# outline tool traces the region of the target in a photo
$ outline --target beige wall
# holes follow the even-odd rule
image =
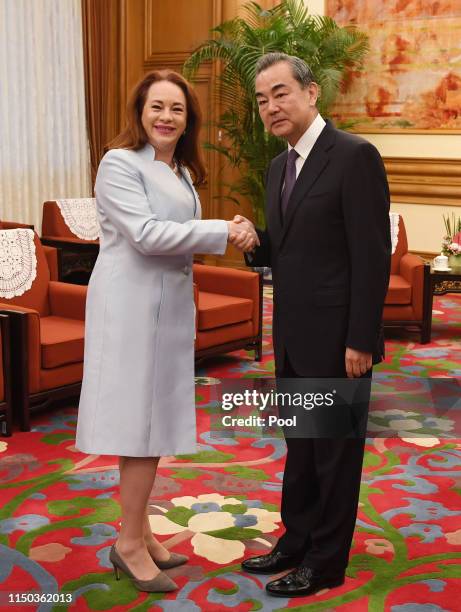
[[[383,156],[388,157],[434,158],[441,159],[448,158],[461,160],[461,135],[419,134],[400,135],[394,134],[364,134],[364,136],[374,144]],[[392,209],[402,215],[404,219],[410,248],[417,251],[428,252],[439,252],[444,231],[442,215],[453,211],[457,214],[461,214],[461,206],[447,206],[401,203],[392,201]]]
[[[438,134],[410,134],[406,135],[394,134],[363,134],[363,136],[375,145],[383,157],[435,158],[440,159],[448,158],[461,160],[461,135],[453,134],[442,135]],[[442,215],[453,211],[461,215],[461,200],[459,206],[445,206],[404,203],[392,201],[392,209],[404,217],[410,249],[422,252],[439,252],[444,230]],[[324,14],[324,0],[304,0],[311,14]]]
[[[323,15],[324,13],[324,8],[325,0],[305,0],[304,3],[307,8],[308,8],[309,12],[310,13],[314,15]]]

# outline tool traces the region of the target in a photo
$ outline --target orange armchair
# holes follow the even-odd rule
[[[60,279],[70,282],[74,282],[80,284],[87,284],[99,251],[99,240],[84,240],[74,235],[65,222],[58,205],[56,201],[47,201],[43,203],[42,222],[42,235],[41,240],[43,244],[55,247],[59,249],[61,254],[59,271]]]
[[[427,312],[425,296],[428,286],[430,267],[421,257],[408,252],[408,242],[403,218],[399,216],[399,225],[398,241],[391,259],[391,271],[388,291],[385,300],[383,315],[383,322],[385,327],[398,327],[411,325],[419,327],[421,331],[421,344],[428,341],[425,330],[427,326],[427,319],[432,314]]]
[[[10,436],[12,432],[12,415],[11,392],[10,346],[9,325],[8,316],[0,315],[0,434]]]
[[[228,352],[243,348],[255,351],[255,360],[260,361],[262,357],[262,276],[258,273],[222,267],[194,264],[193,268],[194,280],[194,296],[196,307],[196,334],[195,355],[197,359]]]
[[[23,430],[30,430],[30,412],[47,407],[51,401],[79,394],[83,370],[84,326],[86,294],[86,287],[58,282],[51,279],[56,267],[55,249],[43,247],[36,233],[34,239],[37,263],[37,273],[30,289],[21,295],[11,298],[0,298],[0,310],[11,315],[13,383],[13,402]]]
[[[50,271],[50,276],[51,280],[60,280],[60,272],[61,266],[60,251],[55,248],[44,246],[44,249]],[[15,229],[21,228],[24,229],[34,229],[33,225],[15,222],[0,220],[0,230]]]

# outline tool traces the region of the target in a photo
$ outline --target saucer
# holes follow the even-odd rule
[[[436,271],[447,272],[452,270],[452,268],[450,267],[442,268],[438,268],[433,266],[433,270]]]

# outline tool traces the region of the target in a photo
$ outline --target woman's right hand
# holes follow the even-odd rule
[[[246,219],[242,218],[244,220],[236,222],[235,220],[231,221],[227,221],[229,234],[228,235],[228,241],[236,247],[244,252],[252,251],[256,245],[259,245],[259,240],[253,225]]]

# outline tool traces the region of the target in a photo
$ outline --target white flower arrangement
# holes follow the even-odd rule
[[[453,255],[461,255],[461,216],[456,217],[454,213],[451,215],[443,216],[446,233],[442,245],[442,253],[448,256]]]

